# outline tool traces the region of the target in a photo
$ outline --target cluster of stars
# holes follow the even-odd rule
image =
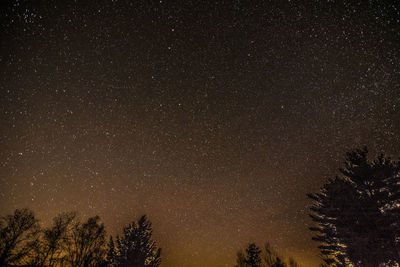
[[[60,211],[76,210],[84,216],[99,214],[110,233],[116,233],[125,224],[144,213],[153,221],[156,238],[163,249],[163,266],[233,266],[237,249],[249,242],[271,242],[307,266],[319,263],[318,252],[309,232],[307,193],[315,191],[340,168],[345,151],[367,144],[372,153],[384,152],[397,157],[400,150],[399,88],[400,18],[399,9],[393,3],[341,1],[290,1],[250,3],[243,1],[188,1],[181,3],[170,1],[135,1],[99,0],[95,5],[78,1],[43,3],[13,0],[1,7],[0,56],[0,118],[2,123],[0,137],[0,210],[3,215],[21,207],[32,208],[45,224]]]

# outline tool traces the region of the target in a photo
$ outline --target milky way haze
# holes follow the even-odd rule
[[[233,266],[238,249],[250,242],[270,242],[285,255],[291,255],[306,266],[315,265],[319,262],[317,246],[311,239],[307,193],[316,191],[343,164],[345,152],[364,145],[369,147],[372,155],[382,152],[398,158],[400,149],[400,11],[397,1],[296,1],[215,1],[113,1],[109,0],[89,1],[15,1],[1,1],[0,113],[0,214],[7,214],[17,208],[30,207],[45,225],[58,212],[76,210],[84,217],[99,214],[111,235],[120,231],[123,225],[145,213],[153,223],[156,239],[163,250],[163,267]]]

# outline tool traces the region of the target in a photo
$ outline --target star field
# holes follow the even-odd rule
[[[133,1],[101,0],[91,4],[86,1],[10,1],[1,2],[0,57],[0,213],[5,214],[22,207],[32,208],[45,225],[58,212],[76,210],[83,216],[100,215],[110,234],[117,233],[127,223],[145,213],[153,223],[156,240],[163,249],[163,267],[233,266],[237,250],[249,242],[270,242],[286,255],[291,255],[306,267],[319,264],[318,250],[307,227],[312,224],[307,215],[310,203],[305,194],[318,190],[344,161],[344,152],[366,144],[373,154],[383,152],[398,158],[400,149],[400,9],[397,1],[255,1],[249,4],[244,1]]]

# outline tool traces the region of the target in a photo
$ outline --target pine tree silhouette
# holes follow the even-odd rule
[[[318,227],[311,227],[317,234],[313,239],[321,243],[319,247],[328,265],[346,266],[351,263],[355,266],[376,266],[390,264],[394,265],[399,262],[400,250],[400,222],[399,218],[400,211],[399,176],[400,164],[382,155],[372,162],[368,161],[368,150],[364,148],[347,153],[345,168],[340,170],[342,175],[329,180],[318,193],[307,195],[315,202],[311,209],[311,217]]]
[[[157,248],[156,244],[152,239],[152,226],[150,222],[145,215],[139,219],[138,223],[133,222],[126,227],[125,226],[123,236],[121,239],[117,239],[118,249],[117,266],[146,267],[158,267],[161,263],[161,249]]]

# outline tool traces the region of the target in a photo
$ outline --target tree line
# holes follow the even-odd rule
[[[42,229],[32,211],[25,209],[17,209],[13,214],[2,217],[0,221],[0,266],[30,266],[34,267],[55,266],[87,267],[92,266],[100,267],[104,266],[156,267],[161,264],[161,250],[152,239],[152,225],[145,215],[136,222],[134,221],[125,227],[121,237],[117,236],[115,244],[111,235],[107,246],[106,244],[106,233],[104,225],[98,216],[88,218],[85,222],[81,222],[73,212],[63,213],[55,217],[51,226]]]
[[[263,250],[258,246],[254,243],[249,244],[244,251],[240,249],[237,253],[236,265],[233,267],[301,267],[294,259],[290,257],[286,259],[282,256],[267,242],[264,247]]]
[[[363,267],[400,266],[400,161],[394,160],[382,154],[371,161],[368,157],[368,149],[364,147],[347,153],[343,168],[339,168],[339,174],[322,186],[319,192],[307,194],[313,202],[309,215],[314,223],[309,229],[315,234],[313,240],[318,242],[318,246],[323,263],[319,267],[340,267],[344,266]],[[245,252],[239,251],[237,255],[237,267],[299,266],[293,259],[285,261],[270,249],[270,245],[268,243],[263,251],[253,243],[248,245]]]
[[[307,194],[313,202],[309,215],[315,224],[309,229],[315,233],[313,240],[317,241],[324,262],[321,267],[333,266],[337,267],[346,266],[363,267],[400,266],[400,163],[382,154],[372,161],[368,159],[368,148],[362,148],[347,153],[344,168],[339,169],[340,174],[331,179],[321,187],[319,192]],[[74,212],[62,213],[54,218],[51,226],[42,229],[32,211],[25,209],[17,209],[14,213],[0,218],[0,266],[25,266],[42,267],[46,266],[99,267],[105,266],[158,267],[161,263],[161,251],[152,237],[152,223],[143,215],[138,221],[134,221],[123,228],[121,237],[112,238],[111,235],[106,243],[106,231],[98,216],[91,217],[82,223]],[[268,242],[262,249],[253,242],[243,250],[238,250],[235,267],[298,267],[299,265],[293,258],[280,256]]]
[[[308,194],[309,198],[314,201],[310,215],[315,224],[310,230],[316,233],[313,239],[319,243],[319,247],[326,266],[353,266],[358,267],[399,266],[400,262],[400,162],[381,154],[373,160],[368,160],[368,148],[360,148],[346,154],[346,160],[343,168],[339,169],[340,174],[324,184],[319,192]]]

